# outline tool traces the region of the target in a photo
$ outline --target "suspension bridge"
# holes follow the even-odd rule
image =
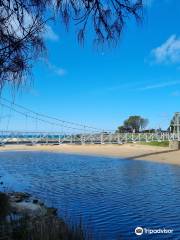
[[[82,124],[64,120],[47,115],[39,113],[20,105],[14,103],[6,99],[1,97],[0,100],[0,110],[1,108],[0,117],[0,145],[13,144],[25,144],[29,145],[42,144],[52,144],[56,145],[65,144],[121,144],[126,143],[147,142],[151,142],[156,141],[160,142],[165,141],[180,141],[180,135],[179,131],[172,133],[167,132],[145,133],[117,133],[113,130],[106,130]],[[10,129],[10,122],[14,123],[14,122],[20,115],[21,118],[21,129],[24,123],[24,130],[16,130]],[[35,126],[35,130],[28,129],[27,122],[29,119],[31,122],[31,129],[32,127],[32,121],[34,121]],[[42,130],[42,125],[45,126],[46,131]],[[3,114],[4,109],[6,111],[6,115]],[[22,116],[25,119],[22,122]],[[41,127],[40,131],[37,127]]]

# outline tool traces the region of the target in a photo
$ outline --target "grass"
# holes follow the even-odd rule
[[[157,142],[159,141],[155,141],[151,142],[142,142],[139,144],[152,146],[163,147],[169,147],[169,141]]]

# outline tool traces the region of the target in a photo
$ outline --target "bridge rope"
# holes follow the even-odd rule
[[[44,114],[36,112],[30,109],[18,104],[14,103],[13,104],[14,106],[29,112],[30,113],[39,117],[44,118],[50,119],[57,122],[61,123],[62,125],[66,127],[66,126],[70,125],[74,126],[81,127],[80,129],[72,127],[69,126],[69,128],[75,129],[79,130],[84,131],[85,128],[86,130],[85,129],[86,133],[88,131],[87,129],[99,132],[104,132],[104,129],[94,127],[87,125],[74,122],[70,121],[68,121],[58,118],[54,117]],[[0,99],[9,104],[13,103],[12,102],[6,99],[7,98],[0,97]],[[114,132],[114,130],[105,130],[108,132]]]
[[[89,130],[84,128],[79,128],[71,126],[69,126],[65,124],[64,125],[61,120],[61,123],[54,122],[38,117],[37,116],[43,116],[40,114],[36,113],[36,116],[31,116],[33,115],[32,114],[25,112],[20,111],[18,110],[14,107],[1,102],[0,101],[0,105],[10,110],[11,111],[13,111],[24,116],[35,120],[36,122],[37,120],[41,122],[46,123],[52,126],[56,126],[67,129],[74,130],[82,132],[87,131],[85,132],[89,132]],[[90,132],[94,132],[96,131],[92,131]],[[34,111],[33,113],[35,113]],[[66,122],[65,120],[64,122]],[[27,112],[27,109],[26,110]]]
[[[39,118],[37,118],[33,116],[28,114],[15,109],[16,108],[14,108],[3,103],[0,103],[0,105],[5,107],[17,113],[29,118],[36,120],[52,125],[60,126],[62,127],[63,125],[62,125],[52,122]],[[67,126],[64,125],[65,126],[64,127],[75,130],[81,130],[83,129],[77,128],[75,128]]]

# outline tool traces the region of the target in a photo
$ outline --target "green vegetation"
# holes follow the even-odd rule
[[[138,144],[140,144],[152,146],[165,147],[169,147],[169,141],[160,142],[156,141],[152,142],[142,142]]]
[[[136,133],[141,131],[145,129],[148,124],[148,119],[143,118],[140,116],[130,116],[129,118],[125,120],[122,126],[119,126],[117,131],[118,133],[127,132],[136,132]]]

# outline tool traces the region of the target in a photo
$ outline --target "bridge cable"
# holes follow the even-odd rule
[[[69,129],[74,130],[83,131],[83,129],[81,128],[77,128],[61,124],[59,124],[45,120],[41,118],[37,118],[31,115],[20,111],[16,109],[11,106],[9,106],[5,104],[0,102],[0,105],[5,107],[9,109],[11,110],[9,111],[13,111],[20,114],[28,117],[32,119],[36,119],[35,120],[37,119],[39,121],[50,124],[51,125],[61,126],[62,128],[62,126]]]
[[[102,132],[104,131],[103,129],[90,126],[78,123],[73,122],[60,119],[55,117],[51,117],[51,116],[40,113],[38,113],[34,111],[33,111],[30,109],[25,107],[18,104],[13,103],[15,104],[14,105],[18,107],[34,114],[38,115],[38,116],[50,119],[60,122],[64,124],[68,124],[82,127],[84,128],[85,126],[85,128],[97,130]],[[0,99],[1,99],[6,102],[10,103],[12,102],[2,97],[0,97]],[[110,132],[115,131],[113,130],[106,130]]]

